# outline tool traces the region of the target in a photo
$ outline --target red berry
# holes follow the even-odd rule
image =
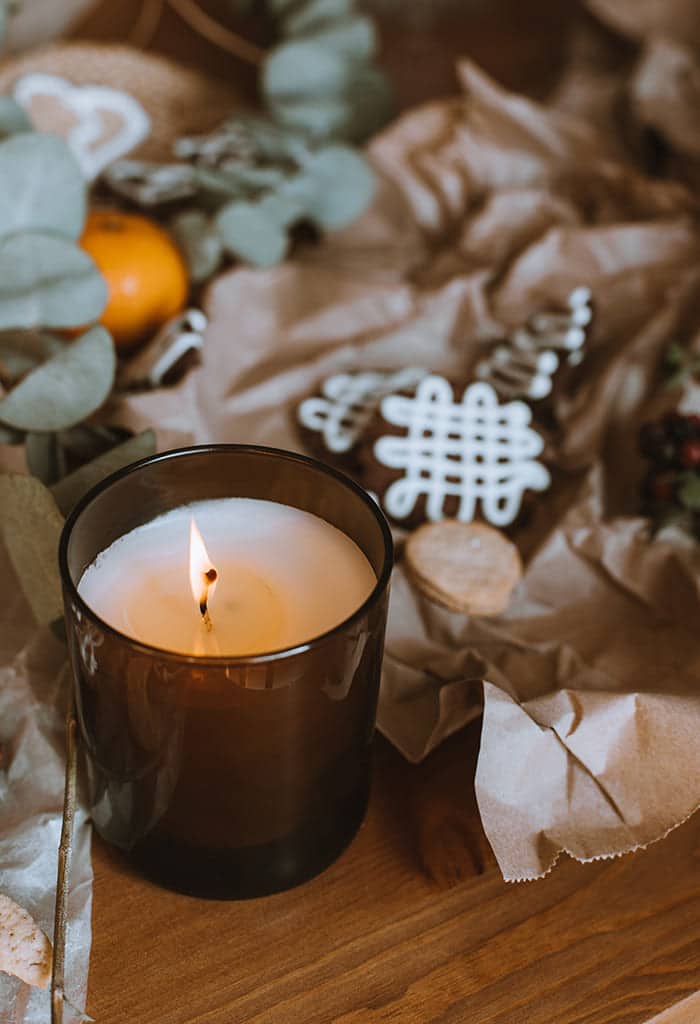
[[[693,440],[689,439],[682,443],[680,450],[680,459],[683,466],[687,468],[694,468],[700,466],[700,440]]]

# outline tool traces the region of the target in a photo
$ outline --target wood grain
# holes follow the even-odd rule
[[[143,1024],[467,1024],[640,1024],[700,987],[700,815],[648,850],[619,859],[581,866],[564,857],[546,880],[510,886],[501,880],[478,820],[472,783],[479,724],[475,723],[419,766],[408,766],[384,740],[377,743],[374,788],[366,823],[348,851],[320,877],[288,893],[245,903],[203,902],[163,891],[136,877],[105,846],[96,842],[93,952],[88,1007],[100,1024],[137,1020]]]

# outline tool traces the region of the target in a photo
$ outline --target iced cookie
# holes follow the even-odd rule
[[[591,291],[585,287],[578,287],[569,294],[566,310],[540,312],[532,316],[525,325],[514,330],[510,336],[493,347],[487,356],[476,365],[474,372],[476,377],[490,383],[501,399],[521,398],[530,402],[538,402],[549,397],[564,368],[577,366],[583,361],[588,330],[593,316]]]
[[[376,493],[386,514],[399,524],[413,528],[426,520],[435,522],[452,517],[466,523],[478,518],[500,527],[515,523],[526,495],[547,489],[551,482],[548,470],[537,460],[544,448],[543,437],[530,427],[531,409],[522,401],[500,403],[494,389],[485,382],[470,383],[457,401],[449,381],[433,374],[421,380],[412,394],[390,394],[381,401],[377,417],[359,456],[363,467],[362,484]]]
[[[516,547],[500,532],[482,523],[465,523],[454,520],[444,520],[437,523],[426,523],[409,536],[405,548],[405,564],[407,572],[421,591],[431,599],[451,610],[474,615],[499,615],[508,605],[514,588],[522,577],[522,563]]]
[[[306,446],[325,461],[347,462],[374,416],[383,398],[393,392],[414,388],[427,373],[424,369],[410,367],[398,371],[388,372],[373,371],[336,374],[326,379],[322,384],[319,393],[302,401],[296,411],[296,422]]]

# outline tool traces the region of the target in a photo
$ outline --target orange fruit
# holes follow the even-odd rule
[[[112,334],[117,351],[125,352],[148,340],[162,324],[182,310],[188,296],[188,274],[179,249],[165,230],[145,216],[114,210],[95,210],[89,211],[80,246],[90,255],[106,280],[109,300],[99,320]]]

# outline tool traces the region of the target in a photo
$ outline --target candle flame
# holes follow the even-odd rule
[[[208,612],[208,606],[215,590],[218,577],[218,573],[212,562],[194,518],[192,518],[190,524],[189,571],[190,584],[193,597],[206,624],[210,627]]]

